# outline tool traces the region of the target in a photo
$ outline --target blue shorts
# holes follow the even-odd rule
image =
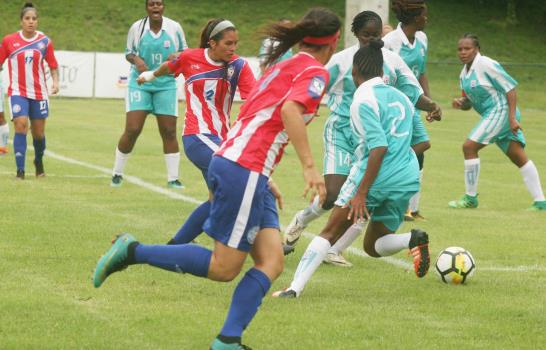
[[[36,100],[21,96],[11,96],[10,98],[11,120],[21,116],[27,116],[31,119],[44,119],[48,117],[49,111],[48,100]]]
[[[248,170],[231,161],[219,156],[213,156],[209,167],[208,180],[214,195],[209,216],[204,225],[204,231],[213,239],[233,248],[246,252],[250,251],[257,234],[261,229],[268,228],[280,229],[275,199],[268,185],[268,178],[260,173]]]
[[[210,134],[194,134],[192,135],[183,135],[182,140],[184,148],[184,151],[187,157],[202,173],[204,178],[208,186],[208,181],[207,174],[210,162],[214,153],[219,147],[222,141],[219,136]]]
[[[178,109],[177,90],[173,89],[169,90],[149,91],[144,89],[137,88],[129,86],[127,90],[126,103],[126,112],[135,111],[147,111],[156,115],[174,116],[178,117]]]

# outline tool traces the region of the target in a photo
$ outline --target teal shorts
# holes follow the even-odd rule
[[[494,143],[505,153],[507,153],[511,141],[519,142],[524,148],[526,144],[525,139],[522,131],[520,129],[515,136],[510,129],[508,115],[504,115],[503,117],[482,117],[481,119],[469,134],[468,139],[481,144],[485,144],[485,145]],[[518,122],[521,120],[519,113],[517,113],[516,118]]]
[[[368,194],[366,202],[367,209],[371,216],[370,220],[383,223],[389,231],[394,232],[400,227],[404,219],[404,215],[408,207],[410,198],[418,191],[383,191],[371,190]],[[356,186],[352,196],[343,198],[339,197],[335,204],[338,206],[342,206],[346,205],[356,192]]]
[[[324,176],[333,174],[342,175],[349,175],[352,163],[355,146],[353,142],[353,133],[350,124],[350,118],[342,116],[332,113],[328,118],[325,125],[323,136],[324,148],[323,171]]]
[[[127,91],[126,102],[126,112],[135,111],[147,111],[157,116],[159,115],[172,116],[178,117],[178,109],[177,90],[167,90],[151,91],[129,86]]]
[[[413,146],[420,143],[425,142],[430,140],[427,131],[421,118],[420,112],[421,111],[416,109],[413,118],[414,123],[413,124],[413,131],[412,135],[411,146]]]

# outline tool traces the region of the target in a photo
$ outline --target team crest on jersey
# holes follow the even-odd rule
[[[227,80],[230,80],[232,77],[235,71],[235,68],[233,66],[229,66],[229,68],[227,70]]]
[[[39,42],[41,43],[38,43],[37,48],[41,50],[45,48],[45,44],[43,42]]]
[[[21,106],[18,104],[14,104],[12,110],[13,108],[13,113],[19,113],[21,110]]]
[[[477,81],[475,80],[471,80],[470,85],[471,88],[475,88],[477,85]]]
[[[252,245],[254,242],[256,237],[259,230],[259,226],[254,226],[248,231],[247,236],[247,241]]]
[[[311,81],[308,87],[308,92],[310,96],[314,99],[317,99],[321,97],[325,87],[325,79],[321,76],[315,76]]]
[[[165,40],[164,43],[164,48],[168,49],[169,47],[170,49],[171,42],[169,40]]]
[[[388,77],[390,76],[383,76],[383,82],[387,85],[389,85],[390,78]]]

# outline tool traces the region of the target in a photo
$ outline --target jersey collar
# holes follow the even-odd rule
[[[380,77],[375,77],[373,78],[368,80],[361,84],[360,86],[366,87],[370,87],[370,88],[377,85],[384,84],[383,79]]]
[[[401,24],[403,23],[399,23],[396,29],[396,31],[398,35],[401,39],[403,44],[410,47],[410,48],[414,48],[416,43],[416,38],[414,38],[414,40],[413,44],[411,43],[402,29]]]
[[[35,36],[29,39],[29,38],[24,37],[24,36],[21,29],[19,32],[18,32],[21,39],[27,42],[31,42],[37,39],[40,33],[37,31],[36,30]]]
[[[214,61],[211,57],[210,59],[209,53],[208,55],[209,48],[206,48],[204,51],[204,56],[207,62],[212,65],[217,66],[223,66],[223,63]]]
[[[480,59],[482,55],[478,52],[475,57],[473,61],[471,66],[469,68],[465,63],[465,76],[466,76],[470,75],[471,71],[475,70],[476,65],[477,67],[478,62]]]
[[[152,31],[150,27],[150,21],[149,17],[147,18],[144,29],[150,32],[150,35],[156,39],[160,37],[162,33],[162,31],[166,31],[166,17],[162,16],[162,25],[161,29],[157,34]]]

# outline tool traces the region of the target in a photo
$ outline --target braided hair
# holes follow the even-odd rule
[[[470,33],[465,33],[461,39],[470,39],[473,43],[473,45],[479,49],[480,49],[480,45],[478,36],[474,34]]]
[[[406,25],[410,24],[414,21],[416,17],[420,16],[426,7],[425,0],[393,0],[391,7],[395,13],[398,21]]]
[[[380,39],[372,39],[367,46],[361,47],[355,54],[353,58],[353,66],[359,76],[367,78],[381,77],[383,74],[383,55],[381,49],[385,43]]]
[[[376,22],[378,28],[382,28],[382,20],[380,16],[376,13],[372,11],[362,11],[354,17],[353,21],[351,25],[351,30],[353,33],[355,35],[371,21]]]

